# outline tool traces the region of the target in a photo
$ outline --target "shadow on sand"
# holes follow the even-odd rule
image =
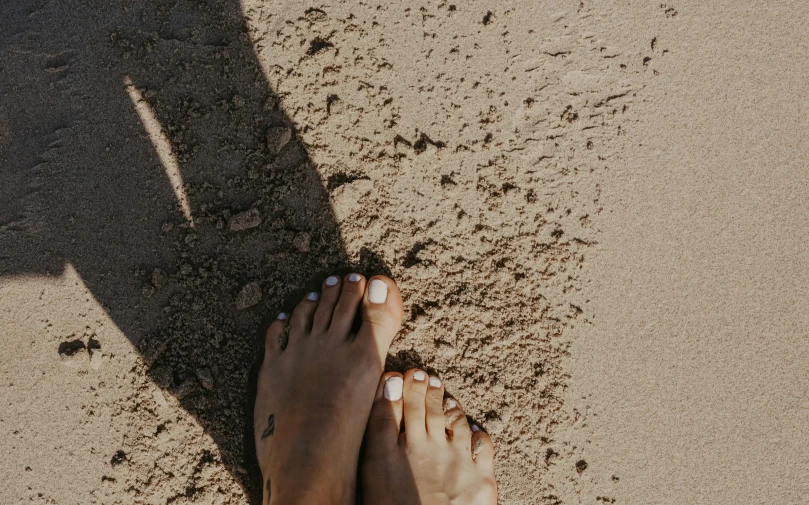
[[[261,71],[237,0],[121,2],[4,1],[0,10],[0,276],[57,276],[72,264],[99,303],[143,355],[151,379],[179,399],[218,443],[224,464],[256,504],[261,498],[253,449],[251,418],[255,370],[266,321],[294,304],[307,289],[316,288],[326,274],[356,269],[368,275],[388,272],[370,250],[352,265],[344,250],[323,184]]]

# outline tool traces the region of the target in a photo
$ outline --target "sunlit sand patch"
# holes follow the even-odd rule
[[[189,202],[185,189],[177,160],[173,152],[170,141],[164,132],[156,116],[141,92],[134,84],[128,76],[124,79],[127,92],[142,123],[148,134],[152,144],[161,161],[184,215],[192,228],[194,225]]]
[[[111,365],[114,356],[127,360],[132,360],[136,349],[86,284],[81,275],[71,263],[65,263],[62,270],[45,276],[28,274],[11,276],[0,276],[0,314],[6,314],[13,319],[2,319],[0,326],[9,321],[15,321],[2,334],[3,346],[21,345],[26,339],[33,338],[30,356],[45,373],[53,373],[65,367],[85,371],[104,369]],[[102,345],[94,346],[93,341],[100,341]],[[124,366],[133,366],[128,362]]]

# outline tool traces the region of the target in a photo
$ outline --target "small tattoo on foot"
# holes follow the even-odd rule
[[[262,440],[268,437],[269,436],[273,435],[274,431],[274,414],[271,414],[268,419],[268,425],[266,429],[262,432],[261,438]],[[269,482],[268,480],[268,484],[269,486]]]
[[[267,491],[269,492],[271,489],[271,483],[270,478],[267,478],[266,482],[266,486],[265,486]]]

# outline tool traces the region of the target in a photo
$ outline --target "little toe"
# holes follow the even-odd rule
[[[491,439],[488,434],[483,431],[476,425],[472,425],[472,442],[471,444],[473,457],[476,464],[488,473],[493,474],[494,456],[494,447]]]
[[[339,276],[331,275],[324,280],[322,284],[320,298],[313,317],[312,331],[315,332],[323,333],[328,329],[332,319],[335,307],[340,296],[341,280]]]
[[[460,451],[468,453],[471,443],[472,432],[469,425],[464,411],[454,398],[447,398],[444,403],[445,428],[450,438],[452,445]]]
[[[374,276],[368,281],[362,303],[362,324],[357,336],[358,341],[374,341],[376,345],[381,362],[383,362],[393,338],[401,326],[403,311],[403,306],[400,292],[395,282],[385,276]]]
[[[400,373],[391,372],[382,375],[366,428],[366,451],[369,456],[374,456],[391,450],[397,447],[403,414],[403,377]]]
[[[422,440],[426,435],[426,410],[425,397],[428,386],[427,379],[427,375],[423,370],[412,369],[404,374],[404,387],[403,391],[404,403],[404,415],[405,429],[408,441],[415,440]]]
[[[308,335],[312,328],[313,318],[319,302],[320,294],[317,292],[310,292],[304,298],[294,309],[290,319],[290,336],[297,336]],[[291,338],[290,343],[295,340]]]
[[[446,423],[444,415],[443,403],[444,387],[441,380],[436,376],[429,376],[425,402],[426,408],[426,425],[428,433],[437,440],[442,441],[446,441]]]
[[[361,301],[362,301],[366,287],[366,282],[364,277],[357,273],[352,273],[344,277],[342,285],[342,289],[332,317],[330,328],[335,334],[342,335],[348,335],[353,325]]]

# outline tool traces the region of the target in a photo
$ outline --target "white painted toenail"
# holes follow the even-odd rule
[[[325,280],[325,284],[328,286],[335,286],[339,281],[339,279],[335,276],[330,276]]]
[[[383,389],[383,393],[385,398],[390,401],[396,401],[400,400],[402,396],[403,380],[401,377],[389,377],[385,382]]]
[[[280,320],[285,320],[287,319],[287,315],[284,313],[282,312],[278,314],[277,319]]]
[[[312,292],[307,295],[307,300],[313,301],[317,301],[319,298],[319,293],[316,292]]]
[[[381,304],[386,301],[388,288],[386,283],[383,280],[375,279],[370,282],[369,286],[369,290],[368,294],[370,302],[376,304]]]
[[[431,387],[438,388],[441,386],[441,382],[439,378],[435,377],[430,377],[429,380],[429,384]]]
[[[454,399],[450,398],[446,400],[446,409],[449,410],[454,408],[457,407],[457,403]]]
[[[413,373],[413,378],[418,381],[422,381],[425,380],[426,375],[425,374],[423,371],[417,371]]]
[[[471,431],[474,432],[480,431],[480,428],[476,425],[473,424],[471,427]]]
[[[358,282],[361,278],[361,276],[359,274],[353,273],[348,276],[348,280],[352,282]]]

